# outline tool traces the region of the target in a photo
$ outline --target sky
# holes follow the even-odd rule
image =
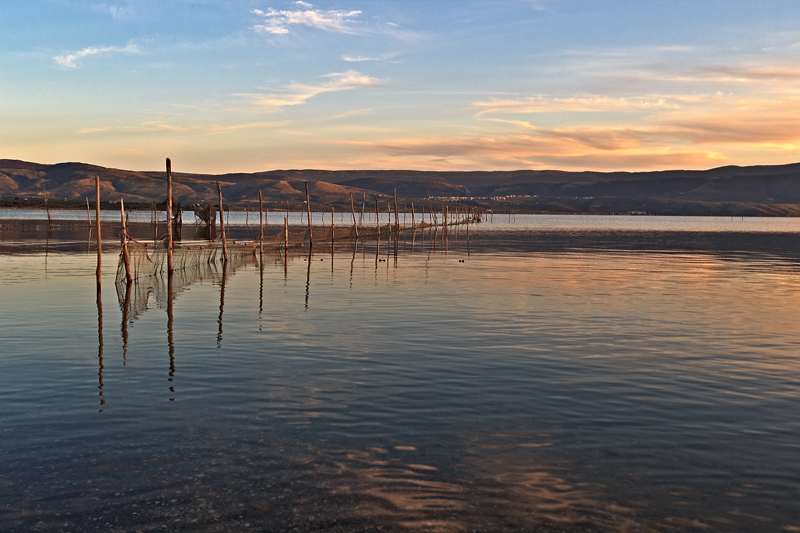
[[[518,169],[611,170],[705,169],[728,165],[782,164],[800,161],[800,1],[637,0],[377,1],[185,0],[89,1],[67,0],[0,0],[0,158],[50,163],[77,161],[132,170],[159,170],[169,156],[176,171],[217,173],[293,169],[513,170]]]

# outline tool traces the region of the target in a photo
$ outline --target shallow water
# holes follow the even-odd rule
[[[390,243],[315,248],[311,260],[303,253],[218,265],[176,275],[171,292],[164,279],[140,280],[129,293],[113,286],[117,250],[106,251],[100,302],[94,289],[95,249],[83,229],[49,238],[40,230],[0,232],[0,530],[90,530],[360,530],[499,531],[553,526],[564,530],[657,531],[704,529],[735,531],[800,531],[800,368],[797,311],[800,306],[800,224],[793,219],[519,216],[493,222],[451,232],[446,243],[432,232]],[[237,224],[232,231],[240,239],[253,229]]]

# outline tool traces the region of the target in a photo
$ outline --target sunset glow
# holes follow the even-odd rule
[[[567,0],[443,2],[356,1],[330,4],[299,1],[120,1],[112,3],[37,0],[4,5],[0,55],[0,157],[48,163],[75,161],[139,170],[159,169],[168,156],[182,172],[260,171],[281,168],[462,170],[528,169],[609,170],[703,169],[726,165],[782,164],[800,161],[800,10],[795,2],[608,2]]]

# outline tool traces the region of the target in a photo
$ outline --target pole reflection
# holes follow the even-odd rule
[[[101,290],[98,284],[96,301],[98,317],[98,387],[101,407],[105,405],[105,400],[103,396],[104,392],[104,386],[103,375],[104,367],[103,350],[104,346],[103,333],[103,319],[102,296]],[[98,411],[103,412],[102,408]]]
[[[175,370],[175,359],[174,354],[175,350],[174,339],[174,331],[173,327],[174,317],[173,309],[175,296],[174,289],[174,275],[171,271],[168,275],[167,326],[167,338],[169,354],[169,376],[167,381],[171,383],[169,390],[172,396],[168,399],[174,402],[174,387],[173,383]]]
[[[220,300],[218,322],[217,348],[221,348],[221,345],[223,337],[223,318],[224,308],[225,290],[227,275],[228,261],[224,261],[222,264],[222,275],[220,289]]]

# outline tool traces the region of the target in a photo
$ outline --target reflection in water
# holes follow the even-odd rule
[[[305,309],[308,309],[309,300],[310,284],[311,272],[312,252],[312,248],[310,245],[307,260],[307,273],[305,289]]]
[[[124,301],[122,305],[122,310],[121,333],[123,341],[123,366],[125,366],[127,362],[127,355],[129,335],[128,328],[130,317],[129,318],[130,313],[132,290],[132,285],[133,283],[130,279],[125,284]]]
[[[168,289],[167,312],[167,336],[169,359],[169,375],[168,380],[171,384],[174,378],[175,368],[175,361],[174,354],[175,350],[173,325],[174,321],[173,309],[174,305],[174,273],[168,273]],[[174,394],[174,386],[170,384],[169,391]],[[169,398],[170,401],[174,401],[174,396]]]
[[[222,266],[222,276],[220,282],[220,299],[218,321],[217,348],[221,348],[223,336],[223,316],[224,310],[225,290],[227,278],[229,261],[223,261]]]
[[[99,384],[98,386],[101,406],[105,405],[105,400],[103,397],[104,390],[103,373],[104,368],[103,351],[104,346],[103,335],[103,320],[102,297],[100,288],[98,284],[96,301],[98,321],[98,376]]]
[[[7,364],[1,370],[35,377],[63,398],[31,412],[11,391],[2,425],[21,437],[0,460],[0,530],[53,529],[76,530],[114,529],[143,530],[167,523],[175,530],[289,530],[490,531],[632,531],[705,529],[796,531],[797,455],[798,339],[793,317],[800,299],[800,238],[759,236],[757,241],[704,235],[580,235],[507,232],[504,240],[464,228],[443,236],[421,233],[422,253],[400,253],[397,239],[383,257],[376,242],[361,243],[362,261],[354,244],[349,273],[343,264],[310,306],[310,278],[327,275],[327,266],[306,258],[305,279],[297,275],[265,303],[263,290],[281,281],[281,264],[259,263],[259,309],[256,315],[253,276],[239,283],[219,264],[117,287],[122,313],[121,351],[126,362],[130,327],[153,328],[160,361],[153,371],[135,366],[136,335],[130,334],[131,363],[124,371],[103,365],[103,309],[98,292],[98,386],[104,422],[74,410],[94,394],[74,387],[39,361]],[[181,365],[189,402],[163,403],[163,321],[137,320],[154,303],[167,313],[170,400],[174,399],[175,345],[192,333],[192,364]],[[228,298],[228,336],[235,316],[237,341],[214,350],[216,282],[220,288],[217,348],[221,347],[223,305]],[[214,282],[197,294],[208,307],[183,309],[177,299],[184,287],[199,280]],[[395,254],[395,274],[373,285],[372,251],[376,264]],[[58,370],[74,368],[85,385],[94,361],[64,358]],[[91,325],[94,311],[88,306],[76,331]],[[105,407],[104,378],[114,390],[114,401]],[[464,268],[454,261],[472,251],[472,260]],[[631,238],[643,239],[647,252],[636,251]],[[10,357],[7,331],[0,365]],[[44,338],[34,349],[57,350]],[[83,251],[82,231],[72,245]],[[283,257],[284,280],[288,280],[288,257]],[[711,252],[684,251],[705,246]]]

